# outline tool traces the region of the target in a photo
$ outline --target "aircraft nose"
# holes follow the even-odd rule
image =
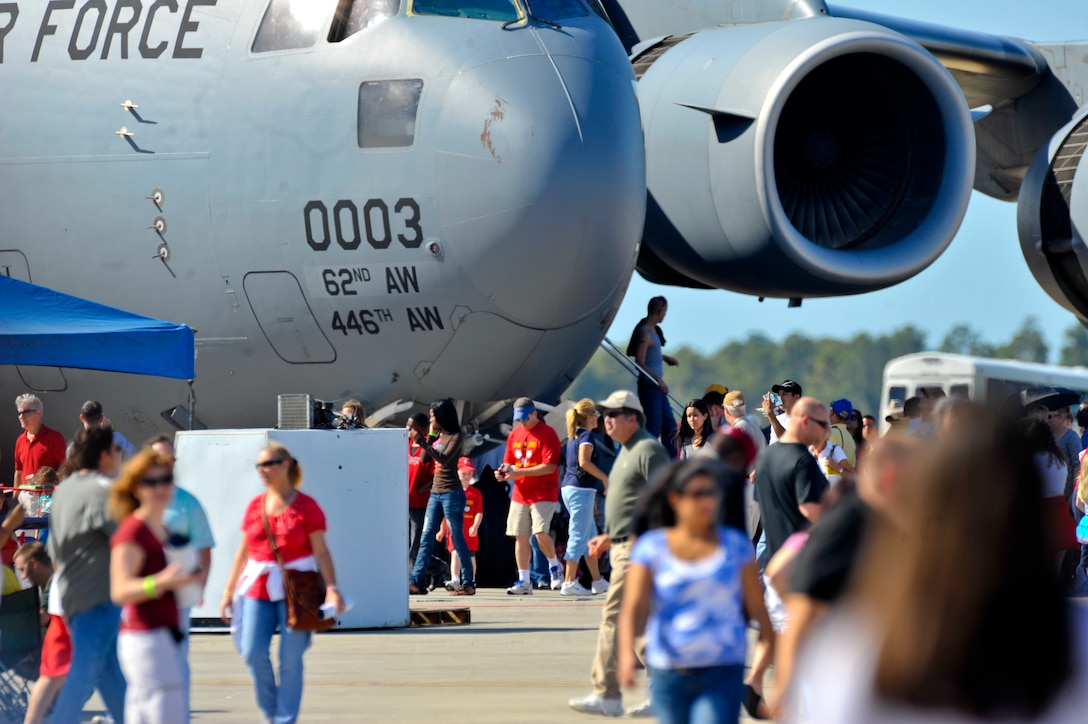
[[[611,67],[597,59],[572,54],[553,56],[537,54],[516,56],[483,64],[461,73],[451,86],[442,113],[436,165],[438,187],[448,190],[438,207],[448,250],[464,274],[494,306],[494,311],[514,323],[539,329],[552,329],[572,324],[605,304],[613,304],[624,291],[634,267],[644,219],[646,193],[643,143],[637,103],[629,64]]]

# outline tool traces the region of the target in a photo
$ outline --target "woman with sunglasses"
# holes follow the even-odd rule
[[[618,680],[624,686],[634,686],[636,638],[646,631],[646,652],[654,712],[664,724],[698,721],[702,724],[737,722],[744,693],[743,683],[748,615],[759,623],[760,641],[772,647],[774,634],[763,601],[763,594],[750,543],[743,531],[718,525],[721,497],[720,466],[710,459],[673,463],[656,478],[637,505],[635,529],[641,531],[632,550],[619,624]]]
[[[231,624],[235,642],[248,667],[255,686],[257,704],[265,721],[286,724],[294,723],[299,715],[303,686],[303,655],[311,643],[311,632],[288,628],[283,576],[269,537],[269,530],[285,568],[303,571],[319,571],[327,584],[326,601],[335,605],[338,614],[344,611],[344,602],[337,588],[335,569],[325,538],[326,524],[325,514],[315,500],[298,490],[302,482],[302,468],[286,448],[278,443],[271,443],[259,452],[256,465],[259,476],[266,487],[266,492],[255,497],[247,506],[242,521],[243,541],[236,554],[221,604],[221,618]],[[280,635],[278,683],[269,655],[271,639],[278,628]]]
[[[170,536],[163,522],[163,515],[174,496],[172,460],[148,448],[135,456],[122,470],[110,493],[109,512],[120,523],[110,540],[110,594],[114,603],[123,607],[117,642],[118,658],[127,683],[125,698],[125,722],[184,722],[186,707],[179,650],[182,633],[179,628],[178,609],[173,591],[200,578],[200,571],[185,570],[177,563],[167,565],[164,545]]]

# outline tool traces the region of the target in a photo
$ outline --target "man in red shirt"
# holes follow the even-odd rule
[[[14,460],[14,487],[22,487],[29,482],[28,478],[36,474],[40,467],[45,466],[59,469],[66,458],[66,444],[63,436],[42,423],[43,409],[42,402],[37,396],[30,394],[19,395],[16,401],[20,424],[25,431],[17,437]]]
[[[506,534],[515,539],[515,557],[518,570],[518,582],[506,590],[511,595],[530,595],[532,591],[529,568],[531,555],[530,534],[535,536],[540,549],[548,560],[551,588],[558,591],[563,581],[563,575],[549,531],[551,520],[557,506],[559,491],[557,464],[560,452],[558,436],[551,427],[541,422],[533,401],[527,397],[521,397],[514,402],[514,423],[520,423],[509,435],[503,464],[494,475],[500,482],[514,479],[513,489]]]

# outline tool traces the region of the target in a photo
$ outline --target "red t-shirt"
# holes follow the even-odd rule
[[[28,477],[36,474],[39,468],[45,466],[51,467],[55,470],[60,468],[66,457],[66,445],[64,437],[58,432],[42,425],[33,441],[29,440],[25,431],[18,436],[14,456],[14,469],[22,472],[24,484]]]
[[[465,489],[466,503],[464,507],[463,522],[463,531],[466,542],[470,551],[474,552],[478,551],[479,543],[478,535],[470,535],[470,530],[477,515],[483,513],[483,498],[481,492],[471,485]],[[454,547],[452,537],[449,530],[449,521],[443,520],[444,529],[448,552],[454,552]]]
[[[530,431],[523,425],[514,428],[508,438],[504,462],[516,468],[530,467],[542,464],[552,464],[557,466],[553,472],[545,476],[515,477],[512,499],[515,503],[528,504],[539,502],[558,502],[559,486],[558,464],[560,452],[560,443],[556,432],[548,425],[542,422],[538,422]]]
[[[430,497],[435,468],[435,463],[433,459],[423,455],[421,446],[415,444],[409,439],[408,448],[408,484],[409,488],[408,501],[408,507],[417,509],[426,507]]]
[[[316,500],[300,492],[281,514],[268,517],[269,524],[281,557],[285,563],[312,555],[309,537],[312,532],[327,530],[325,515]],[[262,511],[265,498],[263,494],[256,497],[248,504],[243,517],[242,531],[251,559],[262,562],[276,561],[264,525]],[[247,597],[263,600],[269,600],[266,574],[257,579],[247,593]]]
[[[137,574],[140,578],[157,573],[166,567],[166,559],[162,543],[156,537],[146,523],[133,515],[129,515],[120,524],[112,536],[110,542],[111,548],[123,543],[135,544],[145,552],[143,564]],[[172,626],[178,627],[178,610],[173,592],[169,591],[152,600],[137,604],[126,604],[123,608],[120,628],[124,630],[143,631]]]

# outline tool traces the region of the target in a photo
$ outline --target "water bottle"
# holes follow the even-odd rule
[[[330,603],[324,603],[319,609],[317,615],[318,619],[323,620],[334,617],[336,614],[336,609],[334,604]],[[343,597],[344,605],[344,613],[352,609],[354,605],[354,601],[351,597],[345,596]]]

